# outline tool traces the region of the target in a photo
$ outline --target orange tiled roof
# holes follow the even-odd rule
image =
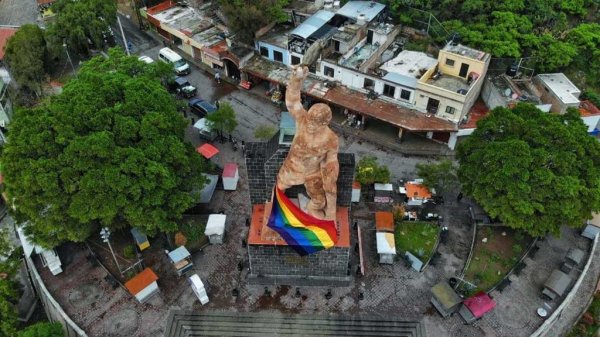
[[[406,192],[406,196],[409,198],[425,199],[429,199],[433,196],[429,190],[425,185],[417,183],[412,182],[408,182],[406,183],[405,184]]]
[[[468,114],[468,119],[466,123],[460,125],[459,129],[469,129],[476,128],[476,124],[480,119],[484,117],[489,113],[489,109],[481,99],[478,99],[475,103],[471,108]]]
[[[393,214],[390,212],[384,212],[380,211],[375,213],[376,225],[376,230],[379,231],[386,231],[393,232],[394,230],[394,223]]]
[[[596,115],[600,114],[600,109],[593,104],[592,102],[585,100],[580,102],[579,110],[582,117],[584,117]]]
[[[352,184],[352,188],[355,189],[359,189],[361,188],[361,184],[357,181],[354,181]]]
[[[147,268],[125,283],[125,287],[129,290],[131,294],[135,295],[137,294],[150,285],[158,279],[157,275],[149,268]]]

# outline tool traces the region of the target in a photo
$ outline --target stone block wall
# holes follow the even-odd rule
[[[310,277],[315,278],[321,277],[328,278],[347,278],[349,258],[349,247],[335,247],[317,252],[306,256],[301,256],[292,248],[288,246],[260,245],[249,245],[248,248],[251,272],[250,276],[259,278],[264,277],[306,278]]]

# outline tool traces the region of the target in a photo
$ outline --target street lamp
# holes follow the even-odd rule
[[[112,254],[113,258],[120,273],[122,274],[121,269],[118,263],[117,259],[115,255],[112,247],[109,240],[111,234],[109,229],[105,227],[100,231],[100,235],[105,243],[107,243],[109,247]]]
[[[65,43],[63,43],[63,46],[66,52],[68,59],[69,62],[71,66],[74,73],[75,73],[75,69],[71,59],[70,56],[69,52],[68,51],[67,44]]]

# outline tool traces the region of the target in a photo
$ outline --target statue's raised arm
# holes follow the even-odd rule
[[[307,76],[309,72],[308,67],[304,66],[292,66],[292,72],[286,91],[286,97],[285,97],[287,109],[292,117],[297,120],[302,116],[306,114],[306,111],[303,106],[301,100],[301,91],[303,83]]]

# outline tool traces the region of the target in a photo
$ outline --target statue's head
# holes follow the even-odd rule
[[[328,125],[332,118],[332,114],[331,110],[329,106],[323,103],[315,104],[308,110],[306,120],[307,118],[307,131],[310,133],[317,133],[319,132]]]

